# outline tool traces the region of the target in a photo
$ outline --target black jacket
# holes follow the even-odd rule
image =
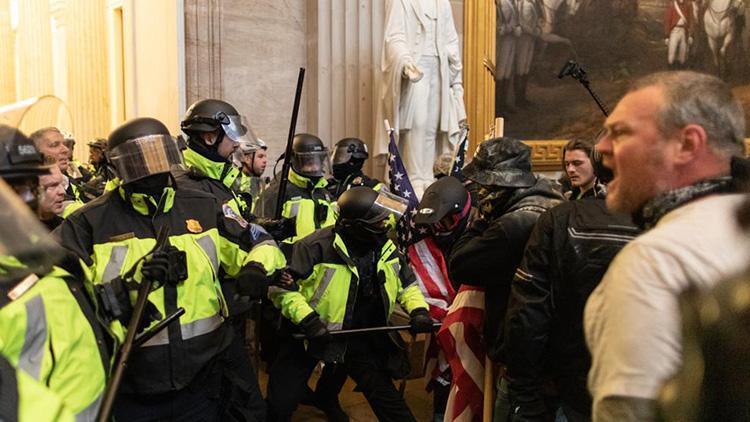
[[[498,350],[502,339],[502,322],[504,318],[512,278],[517,267],[521,260],[527,240],[540,214],[560,203],[563,199],[561,194],[554,189],[549,181],[538,177],[536,184],[528,188],[519,188],[513,192],[503,208],[495,213],[496,217],[489,221],[481,219],[472,223],[454,245],[449,260],[449,270],[452,281],[456,284],[482,285],[486,290],[486,302],[484,335],[491,357],[497,361],[500,355],[491,352]]]
[[[512,406],[528,416],[542,410],[542,383],[553,379],[564,403],[584,414],[590,414],[591,400],[586,387],[586,378],[591,363],[583,333],[583,310],[589,295],[597,286],[615,255],[640,232],[627,215],[611,213],[607,210],[604,199],[590,198],[560,204],[541,216],[528,242],[523,259],[513,279],[505,323],[505,336],[502,353],[507,365]]]

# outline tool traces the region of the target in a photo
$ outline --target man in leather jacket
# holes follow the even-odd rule
[[[539,216],[563,200],[562,194],[553,189],[551,181],[534,175],[531,171],[530,147],[515,139],[507,138],[498,138],[482,143],[476,156],[463,170],[464,175],[470,180],[480,185],[478,205],[480,218],[474,219],[461,237],[456,242],[450,255],[448,266],[453,283],[478,285],[486,288],[486,301],[484,333],[490,358],[497,363],[503,362],[499,352],[502,336],[502,326],[512,278],[521,260],[526,242]]]
[[[540,217],[527,244],[523,259],[513,278],[505,323],[503,354],[505,358],[512,421],[551,419],[555,412],[562,412],[568,421],[585,421],[590,419],[591,399],[586,387],[586,378],[591,362],[583,334],[583,309],[589,295],[598,284],[615,255],[640,231],[632,222],[630,216],[608,212],[605,202],[605,190],[591,183],[594,194],[584,194],[573,196],[579,199],[556,206]],[[574,159],[587,161],[587,168],[595,169],[592,179],[604,184],[611,179],[611,171],[595,165],[587,154]],[[549,403],[544,393],[544,383],[553,384],[559,403]],[[573,167],[566,157],[566,167]]]

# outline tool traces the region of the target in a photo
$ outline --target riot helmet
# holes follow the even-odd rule
[[[292,146],[293,157],[292,158],[292,167],[295,172],[303,176],[311,178],[319,178],[324,176],[328,169],[328,151],[321,139],[314,135],[304,133],[294,135]]]
[[[245,116],[240,114],[235,107],[225,101],[214,99],[198,100],[189,107],[181,124],[181,130],[191,137],[198,137],[200,133],[215,132],[220,131],[220,136],[210,143],[209,146],[218,145],[221,141],[224,134],[232,141],[239,144],[243,142],[258,146],[258,141],[250,127]]]
[[[408,203],[405,199],[383,190],[376,191],[368,187],[353,187],[342,194],[336,202],[336,208],[338,213],[337,226],[346,230],[377,235],[383,235],[389,230],[388,221],[392,215],[398,221],[406,211]]]
[[[182,157],[176,142],[164,124],[154,118],[136,118],[125,123],[114,130],[110,135],[108,141],[108,157],[115,168],[119,178],[126,184],[157,174],[168,173],[173,166],[182,164]]]
[[[88,148],[94,148],[99,149],[103,151],[105,151],[107,147],[107,140],[103,138],[96,138],[86,144],[90,147]]]
[[[34,143],[19,130],[5,125],[0,125],[0,175],[16,192],[30,208],[36,209],[40,194],[38,177],[49,173],[52,165],[46,165],[42,155],[37,149]]]
[[[47,274],[62,255],[62,249],[49,235],[47,231],[31,211],[5,181],[0,180],[0,218],[3,222],[0,226],[0,286],[7,288],[18,283],[33,274]],[[7,296],[15,300],[14,290],[10,290]],[[16,294],[22,294],[19,290]]]
[[[332,163],[334,166],[338,164],[348,163],[354,161],[364,162],[369,156],[367,145],[360,139],[355,138],[344,138],[337,142],[332,157]]]
[[[459,226],[460,222],[468,217],[471,207],[470,193],[457,178],[450,176],[440,178],[427,188],[417,209],[417,213],[414,219],[415,224],[431,226],[436,233],[449,233]]]
[[[366,145],[361,139],[355,138],[344,138],[336,143],[332,157],[332,168],[334,177],[338,180],[343,180],[350,175],[361,172],[364,162],[369,156],[368,150]]]

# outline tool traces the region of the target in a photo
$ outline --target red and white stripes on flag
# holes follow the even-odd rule
[[[446,315],[455,295],[455,291],[449,279],[446,262],[442,252],[431,237],[426,237],[408,247],[408,256],[410,264],[417,278],[418,284],[429,307],[430,317],[442,322]],[[445,374],[449,367],[446,357],[432,335],[429,339],[425,354],[425,380],[429,391],[432,387],[432,381],[446,386],[451,378]]]
[[[484,366],[486,353],[485,346],[482,340],[482,329],[485,311],[485,293],[483,288],[475,286],[462,285],[459,289],[437,335],[437,340],[444,352],[452,371],[452,381],[445,416],[445,421],[481,421],[483,414]]]
[[[419,286],[429,307],[431,318],[442,321],[447,314],[448,309],[455,295],[455,291],[449,279],[446,262],[440,249],[431,237],[427,237],[408,247],[408,259],[417,278]]]

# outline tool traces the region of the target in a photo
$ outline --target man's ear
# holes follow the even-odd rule
[[[211,146],[215,143],[218,137],[217,137],[215,133],[211,132],[202,132],[201,135],[202,140],[208,145]]]
[[[707,135],[705,130],[702,126],[695,124],[688,124],[677,132],[677,142],[675,149],[674,163],[678,165],[683,164],[687,164],[691,162],[706,151],[707,147]]]

